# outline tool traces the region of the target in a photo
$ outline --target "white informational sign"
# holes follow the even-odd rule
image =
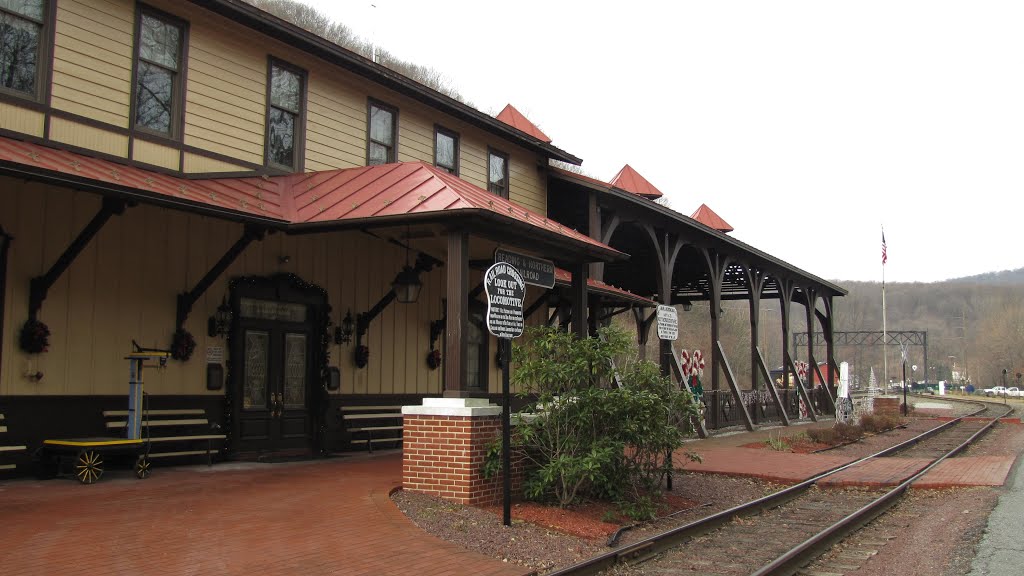
[[[525,281],[516,268],[509,263],[499,262],[491,266],[485,273],[484,284],[488,305],[486,315],[486,324],[489,332],[499,338],[517,338],[522,334],[524,326],[523,305],[525,294]]]
[[[222,364],[224,360],[224,348],[219,346],[206,347],[206,364]]]
[[[676,341],[678,337],[678,315],[675,307],[664,305],[659,305],[657,309],[657,332],[660,340]]]

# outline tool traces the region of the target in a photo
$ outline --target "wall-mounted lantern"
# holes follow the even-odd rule
[[[211,337],[224,337],[229,332],[233,316],[231,308],[226,301],[226,296],[217,308],[213,316],[209,317],[208,322],[208,335]]]
[[[354,321],[349,309],[339,326],[335,327],[334,338],[334,344],[348,344],[351,342],[354,331]]]

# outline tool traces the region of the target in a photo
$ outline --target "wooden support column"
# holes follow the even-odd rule
[[[590,191],[588,195],[588,203],[587,207],[588,221],[588,236],[594,240],[601,241],[602,236],[601,215],[601,210],[597,200],[597,191]],[[589,273],[590,277],[596,280],[603,280],[604,263],[591,263],[589,266]]]
[[[815,373],[817,374],[825,397],[833,413],[835,410],[835,403],[831,391],[827,385],[818,367],[814,351],[815,317],[817,297],[816,291],[812,288],[804,288],[805,302],[805,309],[807,325],[808,343],[808,364],[809,368],[808,379],[808,389],[814,390],[813,382]]]
[[[641,360],[647,360],[647,346],[649,338],[650,328],[653,322],[656,318],[656,310],[654,310],[645,318],[643,308],[633,308],[633,313],[636,326],[639,351],[639,356]]]
[[[572,275],[571,293],[572,307],[572,332],[581,339],[589,337],[588,322],[588,296],[587,283],[589,272],[589,264],[581,262],[573,266]]]
[[[446,366],[444,377],[444,397],[466,397],[465,384],[468,372],[466,339],[469,314],[468,284],[469,268],[469,236],[467,232],[459,230],[449,230],[447,238],[448,259],[447,264],[447,281],[445,358]]]
[[[759,329],[760,317],[760,300],[767,277],[763,271],[752,268],[745,269],[748,291],[751,334],[751,368],[756,367],[760,356],[760,333]],[[755,369],[751,369],[751,390],[759,390],[759,372]],[[756,411],[754,415],[755,421],[757,417]]]
[[[643,226],[654,246],[658,264],[657,276],[658,302],[668,306],[672,306],[672,280],[675,262],[684,243],[680,237],[664,231],[658,231],[649,225]],[[659,363],[662,375],[671,376],[673,359],[671,341],[659,340]]]
[[[822,297],[825,310],[825,317],[821,319],[824,337],[826,342],[826,353],[829,370],[827,375],[829,388],[835,392],[837,383],[836,380],[838,373],[838,365],[835,359],[834,330],[833,317],[833,300],[831,296]],[[927,371],[927,362],[925,365]]]
[[[778,283],[780,316],[782,343],[782,382],[784,387],[788,388],[789,383],[795,379],[795,371],[791,378],[790,370],[790,365],[786,360],[789,356],[790,352],[789,348],[790,342],[790,309],[792,298],[793,283],[789,280],[778,279]]]

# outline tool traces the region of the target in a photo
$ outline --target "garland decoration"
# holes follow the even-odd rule
[[[360,345],[355,348],[354,357],[355,365],[359,368],[364,368],[368,363],[370,353],[369,348],[365,345]]]
[[[426,359],[428,367],[432,370],[436,370],[441,364],[442,358],[440,350],[434,349],[429,352]]]
[[[19,347],[25,352],[31,354],[37,354],[48,351],[49,339],[51,332],[46,324],[36,319],[30,319],[25,322],[20,332],[19,339]]]
[[[171,357],[176,360],[179,360],[184,362],[190,359],[196,347],[196,342],[192,334],[183,328],[178,328],[174,333],[172,337],[171,350]]]

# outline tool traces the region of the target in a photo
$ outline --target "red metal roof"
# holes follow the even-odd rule
[[[656,306],[657,302],[635,294],[623,289],[609,285],[601,281],[588,278],[588,288],[590,291],[614,297],[621,300],[629,301],[646,306]],[[555,267],[555,280],[556,284],[567,286],[571,285],[572,279],[572,274],[568,271]]]
[[[617,251],[553,220],[515,204],[423,162],[397,163],[356,168],[268,177],[201,179],[182,178],[0,136],[0,162],[15,163],[54,173],[69,175],[84,181],[147,192],[159,197],[166,197],[281,221],[288,224],[337,221],[432,212],[446,212],[463,209],[485,210],[576,241],[613,252]]]
[[[505,108],[498,114],[496,118],[505,123],[546,143],[551,143],[551,139],[515,108],[511,104],[507,104]]]
[[[702,204],[690,217],[711,228],[724,232],[730,232],[734,230],[731,226],[705,204]]]
[[[0,160],[24,165],[81,179],[90,180],[118,187],[134,189],[160,196],[199,203],[215,207],[277,220],[286,220],[280,186],[273,179],[260,177],[223,179],[193,180],[168,175],[114,162],[0,136]]]
[[[627,163],[616,175],[610,182],[611,185],[621,189],[653,200],[662,196],[661,192],[630,166]]]

